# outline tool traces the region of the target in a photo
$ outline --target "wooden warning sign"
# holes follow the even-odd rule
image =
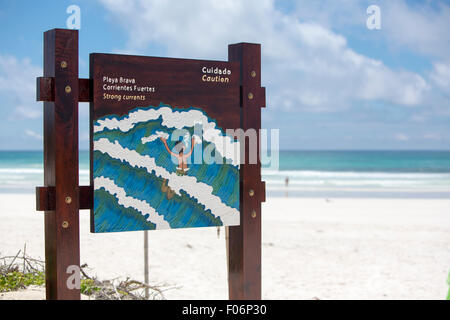
[[[92,161],[91,184],[94,188],[94,202],[92,212],[92,232],[128,231],[211,226],[231,226],[240,224],[239,203],[239,187],[240,143],[232,134],[227,135],[227,128],[232,132],[240,127],[240,111],[239,64],[228,62],[146,57],[125,55],[91,54],[90,61],[91,72],[90,76],[93,81],[93,100],[91,104],[91,157]]]
[[[265,200],[265,186],[261,179],[260,157],[255,163],[249,163],[249,145],[228,130],[238,129],[259,131],[261,127],[261,109],[265,104],[265,89],[261,87],[260,64],[260,44],[239,43],[228,46],[228,61],[210,61],[100,54],[90,55],[90,79],[78,78],[78,30],[55,29],[44,32],[44,76],[37,79],[37,101],[44,101],[44,186],[36,188],[36,210],[45,211],[46,299],[80,299],[80,286],[75,280],[80,264],[79,209],[91,209],[91,232],[103,232],[213,226],[227,226],[229,232],[228,245],[228,275],[230,299],[261,299],[261,202]],[[78,170],[78,102],[90,102],[91,148],[91,185],[79,187]]]

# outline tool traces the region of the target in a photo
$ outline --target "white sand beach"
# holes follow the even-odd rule
[[[450,266],[450,199],[409,199],[285,198],[269,198],[263,205],[263,299],[445,299],[448,289],[446,281]],[[222,227],[219,239],[215,228],[149,231],[150,284],[164,284],[176,288],[165,292],[166,299],[227,299],[227,276],[224,231]],[[102,279],[128,276],[143,281],[143,232],[135,232],[104,234],[90,234],[89,229],[89,211],[81,211],[81,263],[87,263],[93,269],[89,272]],[[26,244],[28,255],[44,258],[43,213],[35,211],[35,197],[31,194],[0,194],[0,256],[13,255]],[[0,299],[44,298],[43,290],[32,289],[34,294],[0,293]]]

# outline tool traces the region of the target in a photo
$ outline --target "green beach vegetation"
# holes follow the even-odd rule
[[[163,292],[167,290],[176,289],[176,287],[156,286],[143,283],[139,281],[128,278],[124,280],[117,279],[111,280],[100,280],[87,274],[88,265],[84,263],[81,267],[80,291],[82,295],[86,296],[90,299],[101,300],[145,300],[150,299],[154,300],[165,299]],[[15,256],[0,256],[0,293],[22,290],[32,286],[45,287],[45,262],[41,260],[30,257],[26,254],[26,245],[23,250],[19,250]]]

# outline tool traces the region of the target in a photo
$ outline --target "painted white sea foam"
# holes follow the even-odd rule
[[[162,137],[162,138],[167,139],[169,138],[169,134],[166,133],[161,131],[156,131],[156,133],[152,135],[145,137],[141,138],[141,142],[144,144],[147,143],[152,142]],[[194,140],[194,144],[201,144],[202,140],[201,139],[198,135],[194,134],[192,137]]]
[[[94,150],[99,151],[123,162],[127,162],[133,167],[146,169],[149,173],[153,173],[160,178],[167,179],[168,185],[176,194],[181,195],[181,190],[183,190],[192,197],[196,198],[199,203],[204,205],[206,210],[210,209],[213,215],[220,218],[224,225],[239,225],[240,221],[240,216],[238,210],[224,204],[218,196],[212,194],[213,188],[209,185],[198,181],[195,177],[189,176],[179,176],[168,171],[164,168],[156,165],[155,159],[147,155],[142,155],[135,151],[122,146],[117,140],[112,143],[107,138],[102,138],[94,142]]]
[[[141,142],[144,144],[150,142],[152,142],[156,140],[161,137],[167,139],[169,138],[169,134],[166,133],[161,131],[156,131],[156,133],[152,135],[145,137],[141,138]]]
[[[164,220],[164,216],[157,213],[155,209],[149,205],[146,201],[134,198],[127,195],[124,189],[116,185],[112,179],[103,176],[94,178],[94,186],[95,190],[100,190],[98,189],[104,188],[106,192],[114,196],[118,199],[118,203],[123,206],[127,208],[132,208],[137,210],[144,215],[149,214],[147,221],[154,223],[156,225],[156,229],[170,229],[170,226],[168,222]]]
[[[195,134],[192,136],[194,140],[194,144],[201,144],[202,142],[202,141],[201,137]]]
[[[157,109],[139,109],[130,113],[128,116],[122,119],[113,118],[109,118],[101,120],[97,120],[97,123],[94,127],[94,133],[100,132],[106,129],[113,130],[117,129],[123,132],[131,130],[136,124],[162,118],[162,125],[170,128],[181,129],[185,127],[192,127],[199,124],[203,127],[203,137],[207,142],[214,143],[217,150],[224,158],[232,160],[232,165],[239,166],[240,160],[240,153],[239,142],[226,135],[223,135],[221,130],[216,128],[216,123],[208,119],[201,111],[193,109],[184,111],[175,111],[168,107],[162,107]]]

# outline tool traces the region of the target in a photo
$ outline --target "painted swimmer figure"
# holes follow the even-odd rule
[[[190,151],[186,154],[184,154],[185,145],[182,141],[182,137],[177,143],[176,142],[175,149],[180,152],[177,154],[173,152],[168,148],[167,141],[165,138],[161,137],[160,138],[160,139],[164,144],[167,151],[172,155],[177,158],[178,162],[178,165],[176,173],[178,175],[186,175],[186,174],[189,169],[187,163],[187,158],[192,154],[194,147],[194,139],[192,136],[191,143],[191,147]]]

